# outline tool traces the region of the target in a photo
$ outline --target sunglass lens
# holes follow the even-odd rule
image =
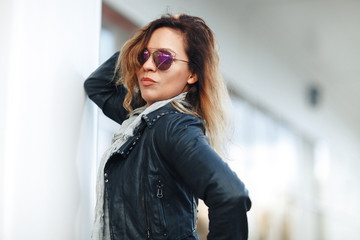
[[[173,58],[172,54],[166,51],[162,51],[158,50],[159,51],[154,52],[154,60],[156,65],[159,70],[165,70],[169,69],[172,63],[173,59]]]
[[[144,50],[141,52],[140,53],[138,56],[138,60],[141,65],[142,65],[149,59],[150,55],[149,51],[145,49],[146,50]]]

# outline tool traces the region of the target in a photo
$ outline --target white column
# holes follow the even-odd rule
[[[93,156],[94,148],[94,110],[87,100],[83,88],[83,80],[97,67],[101,12],[101,0],[2,0],[0,4],[0,84],[0,212],[0,239],[9,240],[35,239],[54,240],[89,239],[92,220],[92,213],[93,204],[91,194],[94,190],[91,178],[95,170]]]

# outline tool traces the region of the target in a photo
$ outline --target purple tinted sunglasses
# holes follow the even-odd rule
[[[153,59],[153,60],[158,70],[168,70],[171,66],[173,62],[173,61],[177,60],[178,61],[189,63],[188,61],[183,60],[175,58],[175,53],[170,50],[166,49],[159,49],[151,53],[148,49],[144,49],[143,51],[139,53],[138,58],[139,62],[142,66],[150,57],[151,54]]]

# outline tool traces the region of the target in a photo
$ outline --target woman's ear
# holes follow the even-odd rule
[[[191,74],[188,79],[187,82],[189,84],[193,84],[197,82],[198,80],[197,75],[195,74]]]

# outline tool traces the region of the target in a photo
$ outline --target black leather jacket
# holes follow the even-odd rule
[[[244,185],[221,158],[210,147],[204,133],[204,128],[201,120],[191,115],[180,113],[169,104],[143,117],[142,123],[135,129],[134,136],[123,145],[120,150],[111,156],[105,167],[105,194],[108,200],[111,239],[198,239],[196,232],[197,199],[201,198],[209,208],[209,216],[210,222],[208,239],[248,239],[248,226],[246,212],[250,209],[251,203]],[[85,89],[89,96],[103,111],[106,115],[120,124],[126,119],[127,112],[122,106],[123,101],[126,90],[121,86],[115,87],[113,79],[114,69],[118,54],[116,53],[93,73],[85,82]]]

